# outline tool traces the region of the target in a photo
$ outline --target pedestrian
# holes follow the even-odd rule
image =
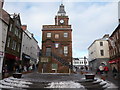
[[[105,80],[106,78],[104,72],[104,67],[103,66],[99,66],[100,73],[101,79]]]
[[[96,74],[100,74],[100,69],[98,68],[97,67]]]
[[[106,75],[107,76],[109,69],[106,65],[104,68],[104,71]]]
[[[34,71],[35,69],[35,65],[33,63],[32,68]]]
[[[29,71],[32,71],[33,67],[32,69],[32,65],[29,66]]]
[[[99,66],[100,74],[103,74],[104,68],[103,66]]]
[[[117,78],[117,74],[118,72],[116,68],[114,66],[112,72],[113,73],[113,77],[116,78]]]
[[[22,67],[24,68],[24,72],[28,71],[27,70],[27,67],[26,66]]]
[[[89,69],[87,68],[89,67],[85,66],[86,71]]]
[[[22,65],[20,63],[19,68],[19,73],[23,72],[22,71]]]
[[[3,69],[2,73],[3,71],[2,75],[3,73],[3,78],[7,77],[8,75],[8,68],[7,63],[3,68]]]

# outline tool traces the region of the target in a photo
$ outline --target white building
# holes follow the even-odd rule
[[[84,58],[73,58],[73,66],[74,66],[80,69],[82,66],[88,66],[89,64],[88,59]]]
[[[2,73],[2,69],[4,54],[6,42],[7,33],[8,29],[9,21],[9,15],[5,10],[1,9],[0,10],[0,80],[1,78]]]
[[[35,38],[34,38],[32,33],[31,33],[27,30],[27,26],[25,25],[23,25],[22,28],[24,32],[23,33],[22,43],[21,56],[21,60],[23,60],[23,63],[26,64],[32,64],[30,65],[35,64],[36,64],[36,63],[38,59],[38,43]]]
[[[89,54],[89,58],[90,64],[89,62],[90,66],[91,67],[95,69],[99,67],[98,66],[102,65],[100,64],[108,65],[109,55],[109,50],[108,41],[109,35],[105,35],[103,38],[95,40],[89,47],[88,50]]]

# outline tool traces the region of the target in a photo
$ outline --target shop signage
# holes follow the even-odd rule
[[[41,61],[42,63],[49,62],[49,59],[51,58],[45,57],[41,57]]]

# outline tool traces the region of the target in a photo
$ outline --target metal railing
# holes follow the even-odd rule
[[[53,59],[54,58],[65,66],[70,67],[68,68],[73,69],[73,65],[72,65],[64,59],[59,56],[58,56],[53,53],[52,54]]]

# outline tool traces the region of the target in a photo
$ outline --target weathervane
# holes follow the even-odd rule
[[[61,4],[63,4],[63,0],[61,0]]]

